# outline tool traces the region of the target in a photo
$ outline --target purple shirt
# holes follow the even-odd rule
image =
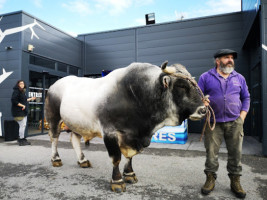
[[[225,79],[217,72],[215,67],[204,73],[200,76],[198,84],[201,89],[205,95],[209,95],[210,105],[214,111],[216,120],[216,122],[226,122],[233,121],[239,117],[241,111],[249,112],[250,102],[250,96],[246,82],[244,77],[240,74],[234,71],[229,75],[227,79]]]

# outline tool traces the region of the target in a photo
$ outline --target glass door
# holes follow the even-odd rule
[[[49,87],[61,77],[56,76],[46,73],[42,73],[31,71],[30,70],[29,79],[29,85],[28,96],[31,97],[36,97],[36,100],[34,101],[29,102],[28,123],[28,135],[33,135],[42,134],[49,131],[48,130],[49,128],[44,118],[44,103],[45,97]]]

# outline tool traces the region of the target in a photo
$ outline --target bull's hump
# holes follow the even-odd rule
[[[125,79],[126,77],[131,79],[131,77],[134,79],[138,80],[140,84],[143,84],[148,85],[153,88],[156,80],[157,80],[162,72],[160,68],[161,67],[147,63],[132,63],[132,64],[128,66],[124,76],[122,79]],[[144,81],[146,82],[141,82]]]

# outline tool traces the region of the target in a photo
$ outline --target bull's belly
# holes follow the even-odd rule
[[[67,102],[63,100],[61,104],[61,108],[60,113],[62,119],[64,123],[68,126],[71,131],[76,133],[84,137],[85,138],[91,139],[95,137],[101,137],[102,139],[102,129],[100,123],[98,119],[94,114],[94,110],[89,106],[89,109],[88,107],[84,107],[83,109],[79,107],[79,103],[69,105],[68,107]]]
[[[90,140],[96,137],[102,138],[103,137],[100,131],[94,130],[88,130],[80,129],[80,130],[78,129],[77,131],[75,128],[73,132],[80,134],[85,140]]]
[[[98,137],[102,138],[103,137],[102,132],[102,130],[98,124],[91,123],[89,122],[85,123],[81,123],[73,121],[63,120],[64,122],[72,132],[74,132],[82,136],[86,141],[93,139],[94,137]]]

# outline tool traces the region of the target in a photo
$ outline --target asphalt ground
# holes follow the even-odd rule
[[[219,156],[220,167],[214,191],[209,196],[202,196],[200,190],[205,181],[205,174],[203,173],[205,158],[205,153],[202,147],[197,150],[185,148],[187,144],[174,146],[153,144],[142,152],[133,158],[133,168],[139,181],[135,184],[127,184],[126,192],[120,193],[115,193],[111,191],[109,182],[110,182],[112,171],[112,164],[107,152],[103,143],[98,141],[92,142],[88,148],[82,145],[83,151],[85,155],[90,161],[93,167],[91,168],[80,168],[77,164],[77,158],[70,142],[66,139],[69,135],[65,135],[60,141],[58,150],[64,165],[58,169],[51,166],[51,145],[47,135],[34,137],[30,137],[31,146],[18,146],[17,141],[9,142],[0,142],[0,199],[16,200],[17,199],[55,200],[112,199],[129,199],[133,200],[138,199],[189,199],[226,200],[236,199],[230,188],[230,181],[227,175],[226,167],[227,159],[227,154],[222,151]],[[243,187],[247,193],[246,199],[256,200],[267,199],[267,158],[259,154],[252,153],[252,155],[247,154],[243,155],[242,161],[243,165],[243,174],[241,181]],[[120,166],[121,172],[126,161],[123,157]],[[200,146],[203,142],[196,145]]]

